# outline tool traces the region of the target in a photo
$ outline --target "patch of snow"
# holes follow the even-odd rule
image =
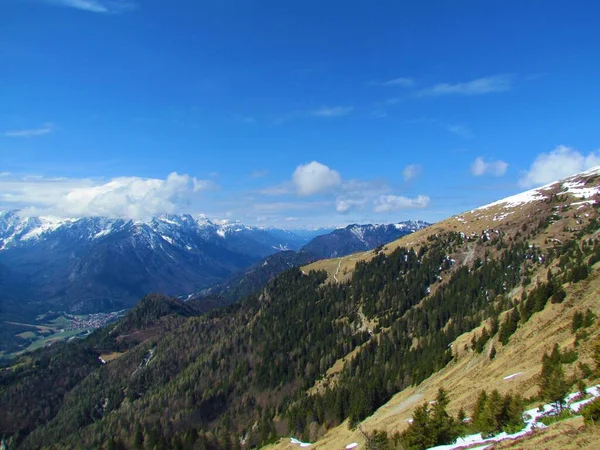
[[[537,420],[550,414],[555,414],[557,410],[554,404],[543,405],[541,412],[537,407],[523,412],[523,418],[526,425],[524,429],[516,433],[510,434],[504,432],[486,439],[480,434],[476,434],[460,437],[452,444],[431,447],[427,450],[452,450],[473,444],[481,443],[484,444],[489,444],[509,439],[515,439],[527,435],[535,429],[546,428],[544,424]],[[582,406],[600,397],[600,384],[586,389],[591,398],[567,405],[574,412],[579,412]],[[577,397],[578,393],[573,393],[564,398],[567,404]],[[490,445],[486,445],[478,448],[486,448]]]
[[[494,216],[493,221],[501,221],[505,219],[507,217],[512,214],[514,214],[514,211],[509,211],[502,214]]]
[[[172,245],[174,245],[174,243],[173,239],[167,236],[163,235],[161,235],[161,238],[167,242]]]
[[[357,226],[355,226],[350,229],[350,230],[361,242],[364,241],[364,233],[365,231],[363,227]]]
[[[349,444],[344,448],[348,450],[351,449],[356,448],[359,444],[355,442]]]
[[[576,181],[572,182],[563,182],[562,187],[566,189],[565,193],[568,193],[576,197],[581,198],[589,198],[598,195],[600,192],[600,187],[585,187],[585,183],[580,181]]]
[[[497,201],[472,210],[471,212],[487,209],[494,206],[503,205],[505,209],[509,209],[514,207],[523,205],[528,203],[540,201],[544,200],[547,198],[539,191],[543,189],[547,189],[557,183],[553,183],[541,188],[534,189],[517,194]]]
[[[38,238],[45,233],[54,231],[63,225],[71,223],[77,219],[62,219],[57,217],[51,216],[42,216],[38,218],[39,222],[39,225],[20,237],[20,240],[28,240]]]
[[[223,229],[219,229],[215,232],[222,238],[225,238],[225,231]]]
[[[504,380],[509,380],[514,378],[522,374],[522,372],[517,372],[519,373],[515,373],[507,376],[502,379]]]
[[[292,437],[291,439],[290,437],[290,443],[294,445],[298,445],[301,447],[308,447],[312,445],[311,443],[306,443],[301,441],[297,439]]]
[[[112,229],[111,228],[107,228],[107,229],[102,230],[93,235],[92,239],[97,239],[101,237],[105,236],[111,233]]]

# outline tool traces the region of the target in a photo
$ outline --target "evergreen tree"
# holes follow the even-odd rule
[[[544,354],[542,361],[542,369],[540,375],[540,396],[556,404],[559,409],[563,409],[564,399],[568,392],[569,385],[567,383],[561,361],[561,354],[560,347],[556,343],[550,355]]]

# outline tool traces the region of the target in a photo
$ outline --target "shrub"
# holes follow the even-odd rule
[[[581,412],[584,418],[585,424],[593,424],[597,423],[600,419],[600,398],[598,398],[587,405],[583,408]]]

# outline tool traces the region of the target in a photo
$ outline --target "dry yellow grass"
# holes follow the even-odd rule
[[[362,431],[369,432],[378,429],[393,433],[405,429],[415,407],[424,401],[433,401],[439,387],[443,386],[451,395],[450,411],[456,413],[462,406],[469,414],[479,391],[497,389],[502,393],[513,391],[527,397],[537,394],[538,388],[538,375],[541,369],[541,360],[544,352],[550,352],[555,343],[568,348],[573,348],[574,336],[571,330],[571,320],[575,311],[585,311],[588,307],[600,317],[600,268],[597,264],[589,278],[572,286],[566,286],[567,298],[562,304],[550,304],[541,312],[534,314],[531,319],[514,334],[506,347],[502,347],[495,339],[489,342],[481,355],[464,348],[466,344],[470,344],[473,333],[481,333],[481,327],[459,337],[453,344],[453,349],[458,355],[458,359],[416,387],[406,389],[395,396],[361,424]],[[351,442],[365,443],[360,431],[350,431],[345,423],[330,430],[310,448],[320,449],[341,449]],[[562,448],[562,434],[549,431],[541,437],[537,435],[531,437],[533,444],[525,444],[529,438],[521,440],[512,447],[497,447],[502,448]],[[590,337],[578,346],[579,361],[592,366],[592,343],[600,337],[600,327],[597,321],[590,330]],[[289,443],[289,439],[282,439],[277,444],[266,447],[272,449],[299,448]],[[587,441],[598,435],[587,431],[580,447],[575,446],[570,448],[595,448],[585,446]],[[330,370],[334,373],[343,368],[343,361],[338,361]],[[492,344],[497,351],[495,360],[490,360],[488,355]],[[567,372],[570,376],[575,369],[574,363]],[[567,425],[560,424],[559,430],[567,430]],[[503,378],[515,374],[519,375],[507,380]],[[540,442],[545,441],[542,447],[536,447]]]
[[[588,307],[600,316],[600,271],[597,267],[592,276],[576,285],[567,288],[568,296],[563,304],[549,304],[544,311],[537,313],[511,337],[509,344],[504,348],[494,340],[487,344],[485,352],[479,355],[465,349],[465,344],[470,343],[473,333],[481,332],[481,327],[458,338],[453,345],[459,355],[457,360],[416,387],[408,388],[396,395],[361,424],[362,431],[384,430],[391,434],[405,429],[415,407],[424,401],[430,401],[435,398],[438,388],[442,386],[451,393],[450,411],[456,413],[462,406],[469,414],[479,391],[497,389],[502,393],[513,391],[525,396],[533,396],[538,390],[537,377],[541,369],[541,359],[544,352],[549,352],[556,342],[563,347],[572,348],[574,340],[570,327],[571,319],[575,311],[585,311]],[[584,430],[580,419],[552,426],[548,431],[494,448],[546,448],[550,449],[571,448],[600,448],[600,444],[593,446],[599,435],[597,430]],[[310,448],[319,449],[342,449],[352,441],[364,444],[365,440],[360,430],[350,431],[345,423],[330,430]],[[597,322],[591,329],[590,337],[579,345],[578,351],[580,356],[577,362],[591,363],[592,342],[600,337],[600,328]],[[570,442],[571,447],[563,447],[563,434],[573,432],[583,433],[576,443]],[[289,439],[282,439],[276,444],[265,447],[269,449],[290,449],[299,447],[290,444]],[[490,345],[496,345],[497,354],[494,360],[487,358]],[[503,378],[518,373],[516,377],[507,380]]]
[[[113,353],[109,353],[100,355],[100,358],[107,363],[116,359],[122,356],[125,352],[111,352]]]

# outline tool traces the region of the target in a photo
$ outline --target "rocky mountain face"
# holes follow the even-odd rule
[[[417,220],[415,221],[407,221],[399,223],[378,225],[369,224],[365,225],[354,224],[334,231],[328,234],[315,237],[312,241],[305,245],[302,249],[314,255],[316,259],[333,258],[358,252],[371,250],[379,246],[386,244],[403,236],[415,232],[428,226],[431,224]]]
[[[92,312],[120,309],[131,306],[142,296],[149,292],[161,292],[171,295],[182,295],[215,283],[235,272],[246,268],[262,258],[281,250],[297,249],[307,242],[306,238],[285,230],[270,230],[247,226],[237,222],[213,222],[202,216],[178,215],[165,215],[145,221],[100,218],[60,219],[49,217],[21,217],[16,210],[0,212],[0,262],[11,275],[0,276],[0,282],[7,286],[1,295],[6,296],[3,313],[15,314],[19,312],[58,309],[74,312]],[[8,300],[16,298],[19,302]]]

